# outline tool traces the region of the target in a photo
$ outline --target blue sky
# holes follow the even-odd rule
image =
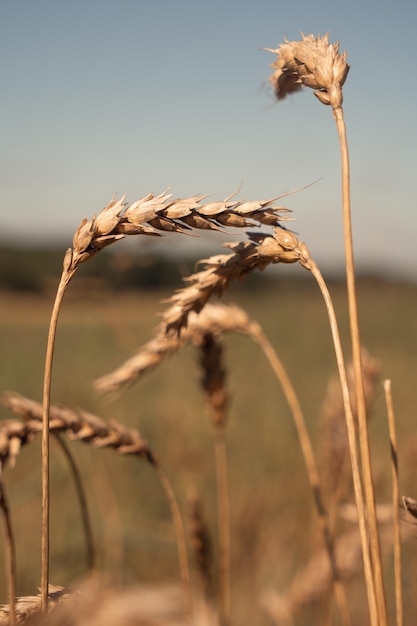
[[[294,229],[309,246],[316,260],[327,272],[343,264],[339,149],[331,109],[320,104],[310,89],[276,104],[266,83],[274,57],[260,48],[277,46],[284,38],[299,39],[299,33],[329,34],[347,52],[351,68],[344,90],[344,107],[348,130],[352,172],[352,206],[357,267],[417,278],[417,220],[415,195],[417,130],[416,117],[417,89],[415,80],[417,4],[414,0],[352,0],[348,2],[299,0],[65,0],[3,0],[0,10],[2,108],[0,241],[58,238],[67,247],[81,218],[97,213],[117,191],[132,201],[152,191],[158,194],[171,184],[176,197],[209,192],[220,200],[241,186],[240,198],[265,199],[320,180],[317,184],[285,199],[285,205],[294,210]],[[206,239],[169,236],[162,243],[142,237],[134,244],[149,248],[204,248]],[[209,242],[217,252],[225,241],[236,239],[236,231],[211,237]]]

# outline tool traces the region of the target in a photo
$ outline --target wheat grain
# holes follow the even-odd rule
[[[73,249],[67,252],[65,266],[68,271],[75,269],[81,263],[89,259],[102,249],[129,235],[145,235],[158,236],[163,232],[187,233],[192,228],[210,230],[220,230],[225,226],[240,227],[251,227],[260,224],[271,226],[279,226],[280,222],[288,218],[289,209],[274,205],[279,196],[266,200],[259,200],[248,202],[236,200],[231,196],[222,201],[201,203],[208,196],[196,195],[188,198],[176,199],[167,190],[156,196],[152,192],[129,205],[125,203],[125,196],[118,200],[114,198],[98,215],[89,220],[84,218],[75,233],[73,239]]]
[[[307,36],[302,35],[302,41],[286,41],[276,49],[264,49],[277,55],[277,60],[270,66],[275,70],[269,79],[279,100],[284,98],[289,94],[299,91],[303,86],[313,88],[315,94],[322,103],[334,106],[341,105],[342,101],[342,87],[346,79],[350,66],[346,63],[347,53],[339,54],[339,43],[329,44],[328,35],[315,37],[311,35]]]
[[[209,333],[216,337],[225,332],[247,332],[249,321],[247,314],[240,308],[236,306],[227,306],[220,303],[216,304],[207,304],[200,313],[190,312],[187,327],[183,328],[180,333],[167,336],[161,331],[150,341],[145,344],[134,356],[130,358],[114,371],[94,381],[94,388],[101,393],[120,390],[124,386],[130,385],[156,367],[163,361],[179,350],[188,342],[193,342],[196,346],[202,343],[205,334]]]
[[[184,624],[181,614],[181,589],[178,585],[168,584],[155,586],[143,585],[123,590],[105,587],[102,583],[89,581],[73,594],[69,589],[49,584],[48,603],[48,615],[41,616],[41,595],[16,597],[16,616],[18,625],[47,626],[124,626],[179,626]],[[218,623],[209,607],[203,599],[198,598],[198,610],[192,624],[196,626],[216,626]],[[10,626],[10,609],[8,605],[0,605],[0,626]]]
[[[191,311],[200,312],[210,297],[214,295],[220,296],[232,281],[241,281],[252,271],[256,269],[264,270],[269,264],[300,262],[304,267],[309,268],[310,256],[307,246],[298,240],[295,235],[281,228],[275,228],[272,235],[257,233],[248,233],[249,240],[225,245],[233,251],[228,255],[216,255],[200,262],[206,265],[204,269],[186,278],[187,286],[179,290],[166,301],[171,305],[162,315],[163,321],[162,332],[167,335],[173,332],[177,333],[187,324],[188,316]]]

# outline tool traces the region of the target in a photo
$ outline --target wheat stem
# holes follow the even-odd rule
[[[296,428],[302,453],[304,459],[325,544],[329,559],[332,575],[334,590],[342,621],[345,626],[349,626],[351,623],[345,588],[341,580],[335,557],[333,540],[330,528],[328,516],[323,499],[319,475],[312,445],[301,406],[296,392],[286,370],[273,347],[263,332],[259,324],[255,322],[250,322],[249,333],[262,349],[281,385],[282,389],[292,413],[294,424]]]
[[[394,542],[393,540],[395,580],[396,616],[396,626],[403,626],[403,614],[402,581],[401,544],[399,510],[399,489],[398,468],[397,441],[391,383],[390,379],[383,382],[384,388],[389,427],[391,455],[392,485],[393,528]]]
[[[10,513],[10,510],[4,481],[0,478],[0,506],[4,523],[4,527],[6,551],[6,575],[8,582],[9,614],[10,618],[9,622],[10,626],[15,626],[16,622],[15,602],[16,592],[16,566],[15,547],[14,536]]]
[[[216,335],[207,328],[200,337],[198,331],[193,337],[193,342],[200,347],[200,360],[203,371],[202,384],[206,397],[206,403],[213,429],[217,491],[217,507],[219,546],[218,573],[219,619],[221,626],[227,626],[230,618],[230,521],[228,475],[227,449],[225,437],[225,429],[227,414],[227,407],[229,398],[226,386],[226,373],[222,363],[223,351],[222,346]]]
[[[191,620],[192,610],[192,605],[191,584],[186,544],[186,538],[182,519],[173,488],[165,472],[159,462],[153,457],[153,464],[158,476],[169,505],[176,535],[181,576],[184,589],[184,618],[187,623]]]
[[[350,202],[350,171],[348,145],[342,105],[333,107],[333,113],[336,124],[340,145],[342,169],[342,196],[346,270],[350,328],[352,348],[352,355],[357,403],[359,441],[360,445],[365,498],[369,528],[370,544],[374,570],[376,595],[378,605],[379,623],[383,626],[387,626],[387,613],[380,544],[377,521],[374,484],[373,480],[365,397],[363,381],[361,357],[361,347],[356,290]]]
[[[60,446],[68,462],[74,481],[75,488],[80,506],[81,515],[86,544],[87,566],[90,573],[93,573],[95,562],[95,552],[93,535],[85,491],[83,485],[79,471],[73,455],[65,440],[59,435],[59,434],[54,433],[55,439]]]
[[[327,311],[334,345],[339,375],[341,383],[351,461],[353,482],[356,503],[358,514],[358,520],[364,565],[364,572],[367,590],[370,615],[372,626],[379,624],[376,598],[375,583],[372,572],[372,565],[369,550],[366,517],[366,513],[361,480],[354,421],[351,406],[346,370],[337,322],[331,297],[326,284],[316,263],[311,258],[310,265],[310,270],[315,278],[323,296]]]
[[[219,582],[219,602],[220,624],[225,626],[229,623],[230,617],[230,517],[229,500],[227,451],[223,424],[214,427],[214,445],[215,453],[218,499],[218,518],[219,540],[219,564],[218,568]]]
[[[50,462],[49,458],[50,454],[49,445],[49,421],[51,385],[53,358],[57,326],[59,314],[65,290],[75,271],[64,267],[58,287],[51,316],[47,342],[44,376],[43,396],[42,431],[42,517],[41,540],[41,585],[40,589],[41,599],[41,609],[43,613],[47,613],[48,605],[49,563],[49,535],[50,513],[49,472]]]

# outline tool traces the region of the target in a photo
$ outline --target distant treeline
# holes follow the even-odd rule
[[[116,251],[110,249],[101,252],[91,260],[81,265],[73,288],[83,293],[104,289],[115,291],[142,290],[162,290],[172,291],[183,285],[183,278],[198,270],[200,257],[184,257],[163,255],[146,251]],[[40,293],[55,290],[62,271],[62,264],[64,255],[63,248],[37,247],[13,247],[0,244],[0,290]],[[309,273],[293,266],[282,266],[263,272],[255,271],[240,284],[240,288],[252,291],[267,288],[278,280],[283,285],[289,282],[296,288],[315,284]],[[372,274],[359,274],[358,278],[362,281],[378,282],[405,282],[399,279],[395,280]],[[344,280],[344,275],[324,273],[327,282],[338,283]]]
[[[103,251],[90,262],[83,264],[79,270],[78,282],[91,284],[95,282],[116,290],[133,289],[155,289],[162,286],[179,284],[181,280],[181,274],[192,271],[194,260],[190,259],[179,261],[160,256],[125,253],[120,254]],[[20,247],[16,248],[0,246],[0,289],[19,291],[41,292],[56,284],[62,271],[63,253],[62,249]]]
[[[80,289],[106,288],[117,291],[128,290],[148,290],[166,288],[174,289],[182,285],[182,278],[196,271],[197,258],[180,258],[146,253],[124,252],[116,252],[104,250],[79,268],[76,281]],[[55,288],[61,274],[64,253],[62,248],[56,249],[33,247],[9,247],[0,245],[0,290],[6,290],[32,292],[43,292]],[[266,276],[256,272],[256,284],[263,283]],[[255,279],[244,282],[245,287],[255,284]]]

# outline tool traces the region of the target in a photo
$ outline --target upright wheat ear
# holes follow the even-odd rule
[[[277,54],[277,60],[270,65],[275,70],[270,79],[278,99],[283,99],[289,94],[300,90],[303,86],[315,89],[314,93],[322,103],[334,107],[341,106],[343,98],[342,88],[350,68],[347,62],[347,52],[339,54],[339,44],[329,44],[328,35],[315,37],[311,35],[303,37],[301,41],[286,41],[276,49],[265,48],[265,50]]]

